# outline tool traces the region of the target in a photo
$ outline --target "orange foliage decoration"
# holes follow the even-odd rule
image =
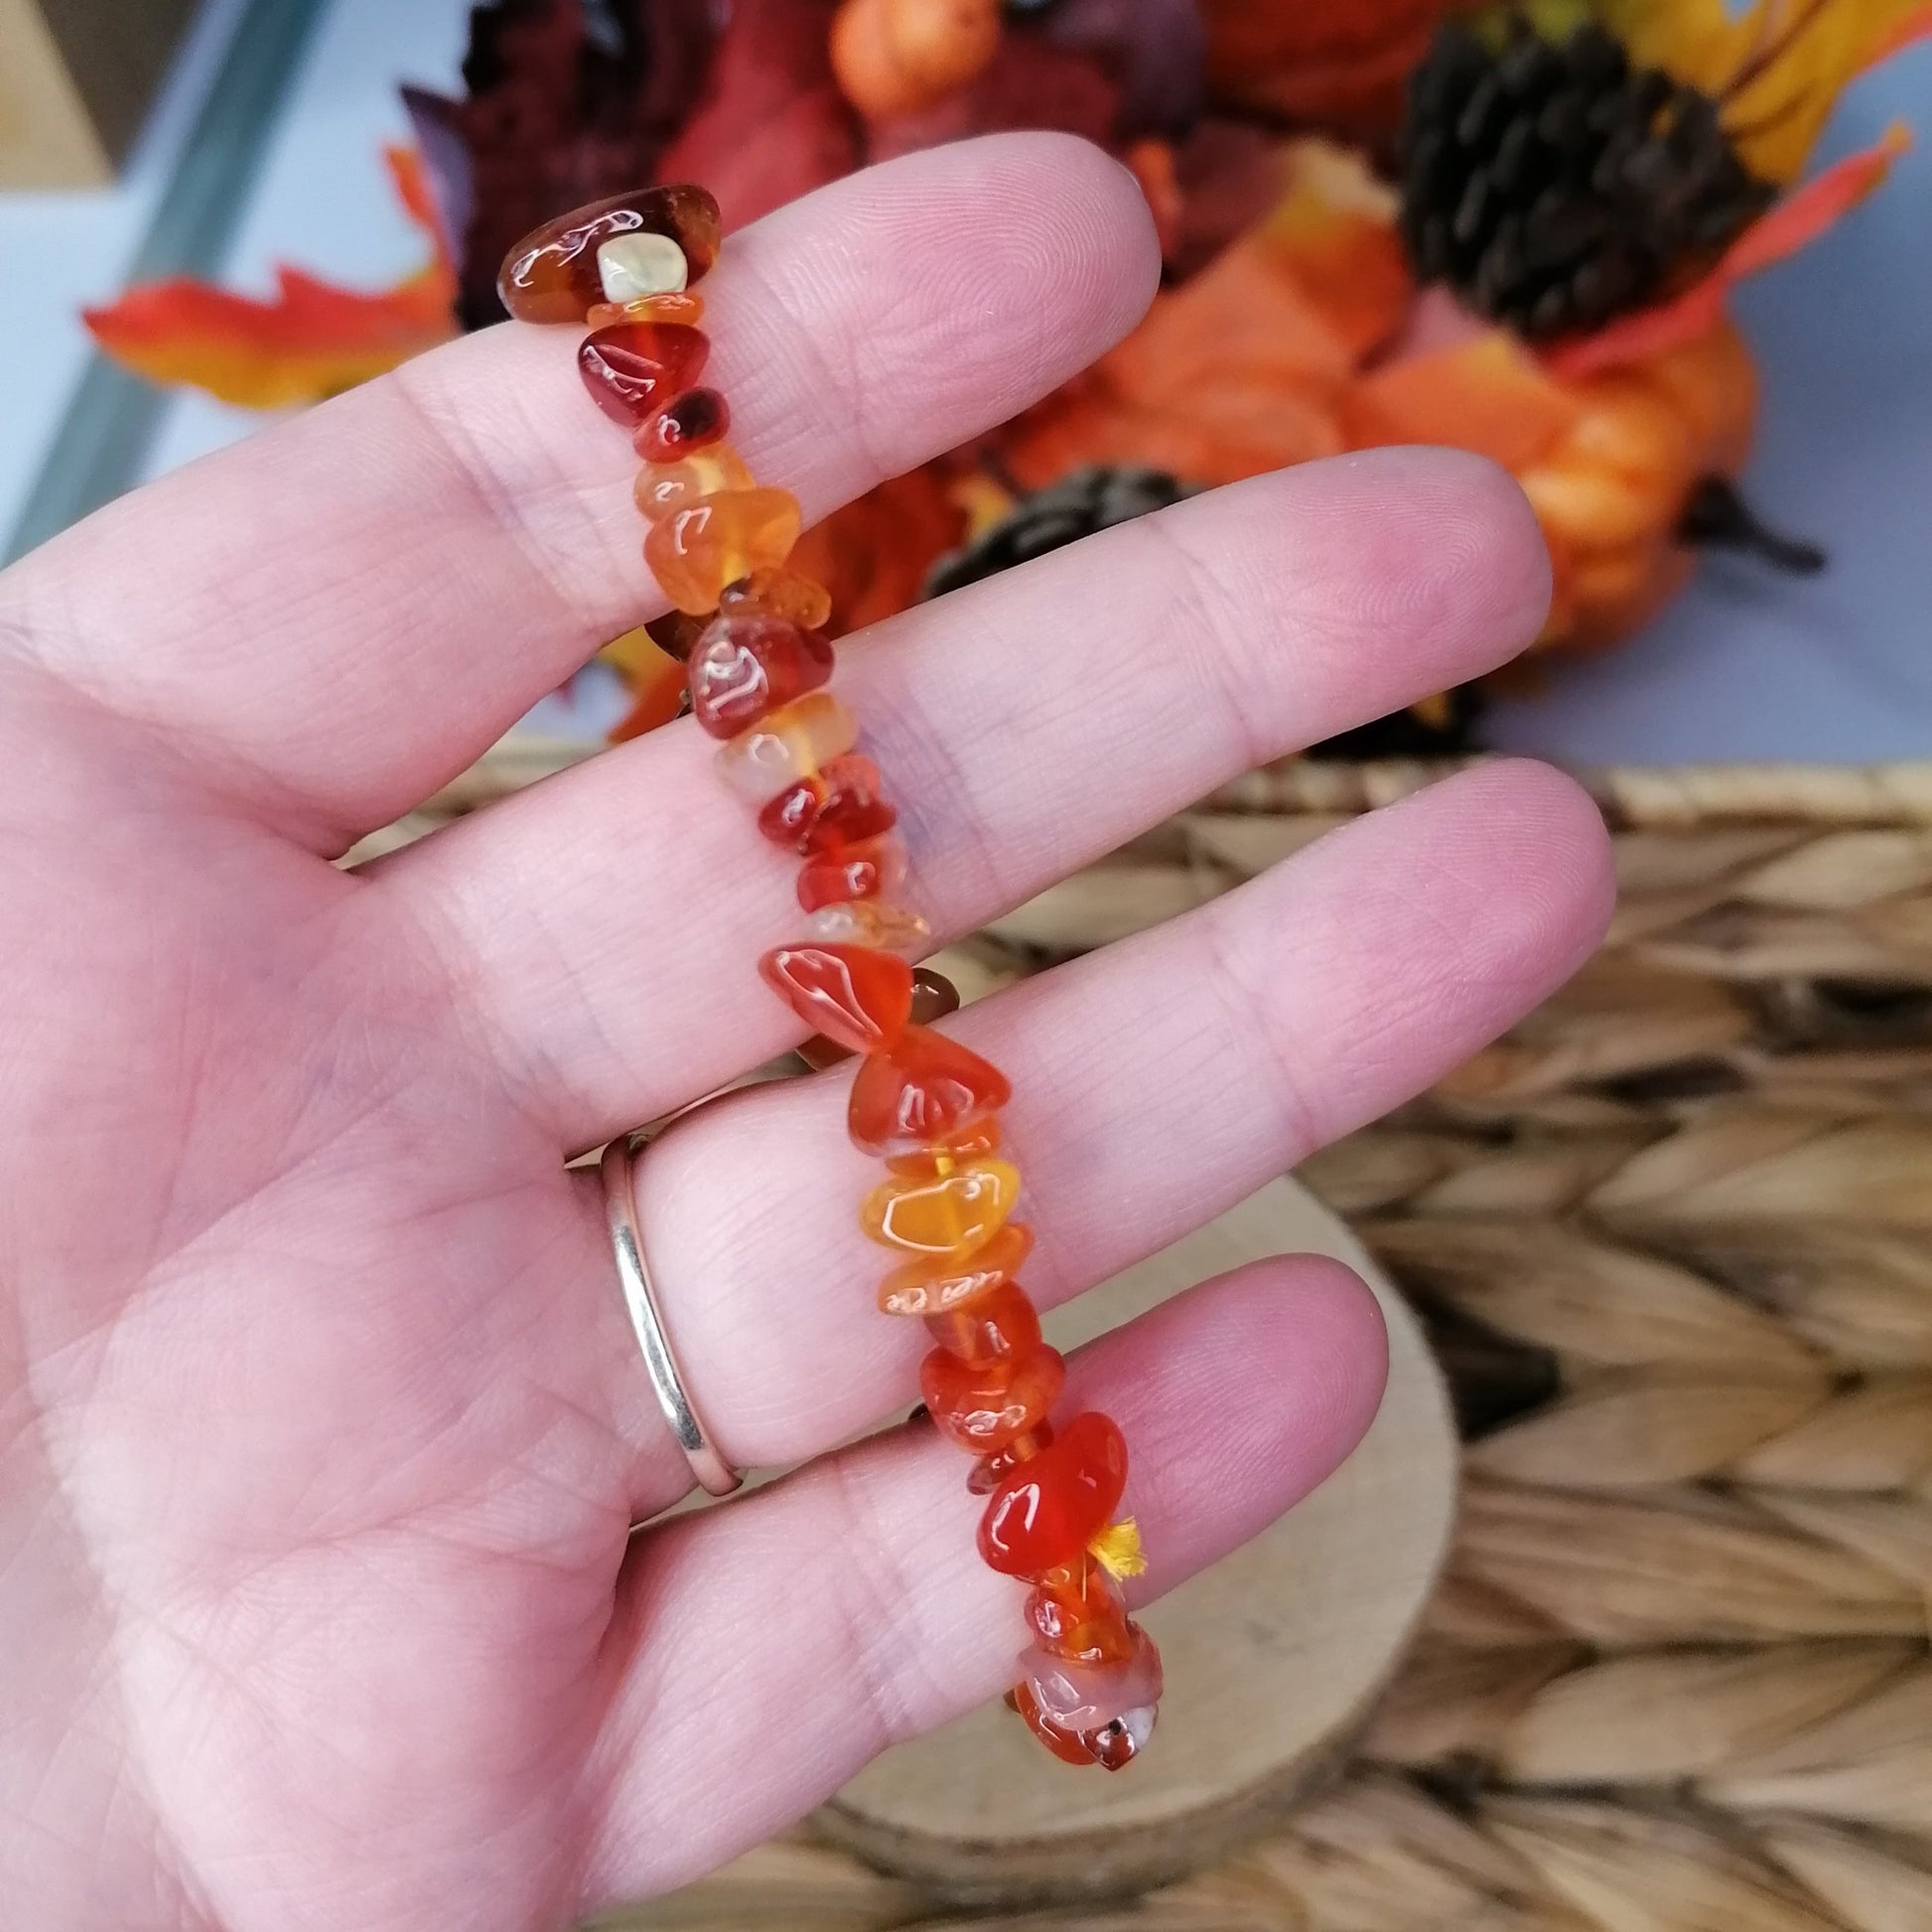
[[[131,291],[111,306],[82,313],[99,346],[123,364],[156,382],[193,384],[233,405],[273,410],[313,402],[355,385],[454,336],[455,269],[414,149],[389,148],[385,157],[403,207],[432,242],[431,262],[389,291],[372,295],[340,290],[286,265],[277,269],[277,298],[265,303],[186,279],[169,280]]]

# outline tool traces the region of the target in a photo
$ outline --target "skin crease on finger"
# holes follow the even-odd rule
[[[479,953],[427,973],[401,885],[345,876],[315,855],[361,816],[410,802],[594,644],[601,612],[636,609],[643,581],[608,579],[627,461],[557,373],[569,349],[504,331],[454,350],[453,421],[471,392],[501,412],[463,463],[373,389],[184,475],[45,551],[0,590],[0,625],[46,623],[0,671],[0,922],[21,938],[0,957],[0,1899],[36,1932],[518,1932],[565,1923],[595,1845],[626,1888],[628,1847],[741,1843],[787,1810],[777,1783],[748,1778],[742,1819],[729,1764],[688,1789],[651,1729],[672,1691],[688,1699],[681,1736],[783,1741],[757,1771],[798,1770],[800,1806],[876,1739],[982,1691],[1000,1628],[976,1623],[956,1682],[941,1641],[891,1646],[930,1676],[895,1685],[851,1640],[898,1576],[974,1577],[958,1463],[918,1430],[713,1525],[743,1542],[630,1540],[640,1463],[676,1470],[624,1326],[609,1251],[500,1025],[465,1001],[531,924],[542,890],[619,823],[633,845],[598,851],[604,898],[618,900],[704,807],[676,789],[558,824],[474,935]],[[1113,1264],[1126,1202],[1145,1194],[1173,1224],[1247,1190],[1304,1143],[1402,1097],[1511,1021],[1581,955],[1601,912],[1601,830],[1587,841],[1578,793],[1518,769],[1479,774],[1358,826],[1211,913],[1199,955],[1137,940],[1115,963],[1168,965],[1107,995],[1104,956],[1050,982],[959,1019],[962,1036],[1014,1023],[1015,1119],[1042,1210],[1041,1279],[1062,1296]],[[711,1150],[738,1184],[705,1231],[662,1217],[673,1275],[732,1310],[749,1376],[722,1331],[693,1326],[694,1382],[747,1444],[807,1446],[811,1403],[838,1385],[905,1388],[870,1308],[870,1282],[828,1232],[854,1198],[830,1082],[791,1130]],[[1295,1360],[1247,1290],[1165,1313],[1158,1361],[1121,1356],[1120,1411],[1148,1418],[1139,1482],[1166,1561],[1204,1561],[1318,1477],[1372,1402],[1373,1373],[1321,1354],[1367,1332],[1358,1312],[1306,1335],[1307,1411],[1234,1378]],[[641,1095],[690,1078],[684,1040],[737,1020],[696,1005],[685,959],[754,983],[756,836],[745,824],[650,929],[540,931],[526,1013],[586,1034],[569,1004],[593,966],[623,967],[622,1000],[595,1014]],[[766,403],[796,446],[851,465],[803,479],[818,509],[881,461],[982,426],[934,419],[916,365],[872,390],[859,444],[829,362],[819,382]],[[1126,177],[1059,144],[995,145],[1015,210],[1102,181],[1086,324],[1115,323],[1106,262],[1146,295],[1146,214],[1122,227]],[[1361,597],[1413,632],[1385,641],[1353,699],[1502,647],[1460,629],[1482,574],[1414,605],[1378,576]],[[1051,852],[995,823],[984,838],[1027,855],[1002,892],[1117,833],[1113,768],[1045,801],[1082,832]],[[1078,346],[1051,324],[1051,217],[1015,242],[1036,381]],[[1377,648],[1348,613],[1317,599],[1309,670]],[[1126,802],[1145,816],[1200,770],[1155,746],[1131,759],[1159,782]],[[1022,400],[962,367],[936,393],[998,414]],[[907,734],[913,811],[936,809],[943,745],[920,763]],[[1259,518],[1228,567],[1243,600],[1265,574]],[[1134,1408],[1179,1377],[1187,1426]],[[909,261],[915,200],[900,173],[892,235]],[[823,1196],[799,1212],[780,1193],[819,1161]],[[825,1252],[783,1269],[781,1216]],[[756,1680],[706,1638],[756,1635]],[[858,238],[794,238],[852,273]],[[1001,776],[982,767],[959,807],[990,814]],[[956,689],[944,696],[964,737],[993,731]],[[937,865],[967,871],[965,852],[918,824]],[[916,362],[952,337],[923,338],[887,305]],[[917,168],[986,168],[988,150],[954,150]],[[877,688],[919,674],[884,643]],[[804,1306],[828,1266],[851,1302]],[[1445,545],[1480,551],[1467,518],[1447,520]],[[676,1587],[657,1582],[650,1551],[678,1551]],[[1289,729],[1287,655],[1268,701]],[[1334,1423],[1315,1443],[1293,1433],[1303,1413]],[[738,285],[752,313],[778,272]],[[647,1030],[670,1075],[618,1023]],[[763,1018],[732,1035],[754,1058]]]

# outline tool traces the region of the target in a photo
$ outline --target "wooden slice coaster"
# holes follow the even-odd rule
[[[1456,1444],[1446,1392],[1414,1319],[1344,1224],[1296,1181],[1279,1179],[1187,1239],[1047,1318],[1048,1338],[1063,1349],[1118,1324],[1197,1281],[1259,1257],[1316,1251],[1345,1260],[1376,1288],[1390,1329],[1391,1377],[1379,1416],[1357,1451],[1327,1484],[1253,1543],[1154,1605],[1145,1616],[1165,1655],[1166,1687],[1159,1729],[1147,1755],[1120,1775],[1075,1770],[1053,1761],[998,1703],[882,1756],[815,1816],[816,1828],[881,1869],[912,1879],[954,1903],[1007,1904],[1118,1894],[1164,1882],[1208,1863],[1295,1805],[1339,1759],[1394,1666],[1447,1554],[1453,1512]]]

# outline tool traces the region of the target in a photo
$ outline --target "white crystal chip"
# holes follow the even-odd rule
[[[687,287],[688,263],[678,243],[669,236],[648,232],[629,232],[607,239],[598,248],[597,260],[604,294],[609,303],[620,304],[656,294],[680,291]]]

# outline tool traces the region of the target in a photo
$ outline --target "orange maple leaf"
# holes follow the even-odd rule
[[[279,267],[275,299],[264,302],[182,277],[131,290],[108,308],[83,311],[83,320],[104,352],[154,383],[193,385],[241,408],[276,409],[316,402],[372,377],[457,334],[453,311],[457,281],[450,249],[432,205],[419,156],[413,149],[394,147],[384,153],[402,207],[433,243],[432,261],[387,292],[368,294],[340,289],[290,267]]]

